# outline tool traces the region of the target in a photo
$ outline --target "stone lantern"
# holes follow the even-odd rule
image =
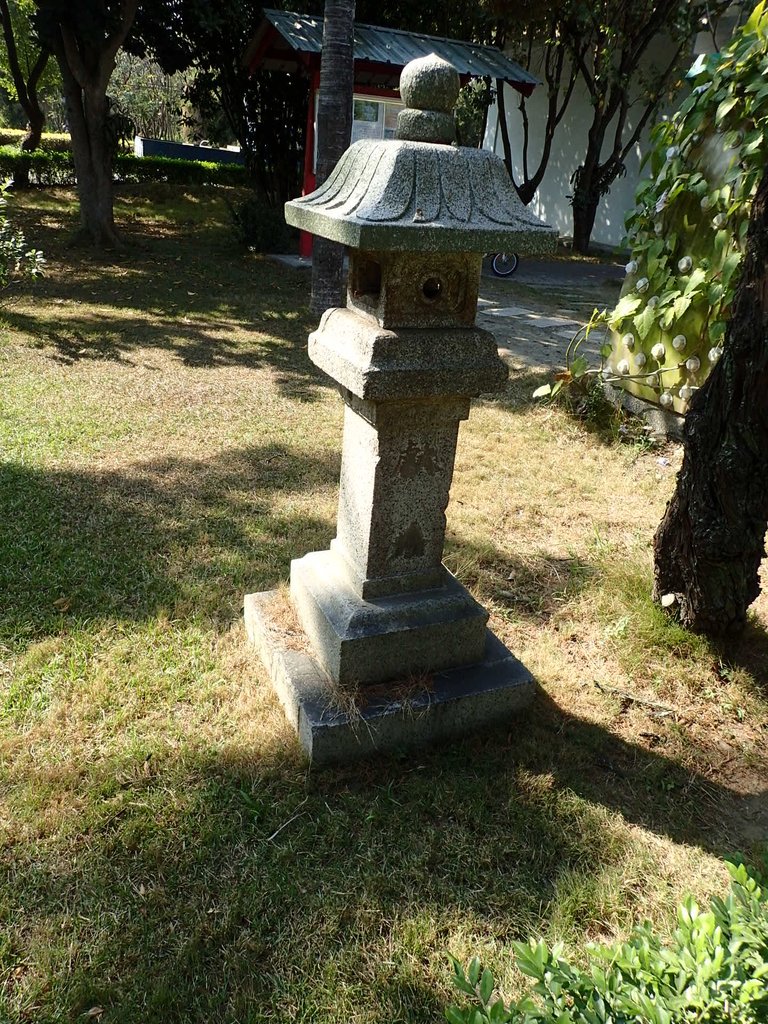
[[[315,761],[335,760],[456,734],[493,722],[530,701],[534,686],[531,676],[487,628],[488,614],[441,562],[459,423],[468,417],[471,397],[501,389],[508,375],[491,334],[474,326],[483,253],[494,251],[552,252],[557,234],[522,207],[502,161],[491,152],[456,147],[453,108],[459,89],[459,76],[447,62],[433,55],[409,63],[401,74],[400,90],[407,107],[399,114],[396,141],[362,140],[348,149],[327,181],[311,194],[285,204],[287,223],[346,245],[349,252],[347,307],[327,310],[309,341],[309,357],[337,384],[345,407],[337,533],[328,550],[309,553],[291,563],[290,600],[307,642],[305,652],[284,649],[269,592],[245,597],[246,624],[305,748]]]

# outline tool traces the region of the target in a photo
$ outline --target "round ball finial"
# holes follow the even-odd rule
[[[433,53],[409,62],[402,71],[400,79],[400,94],[407,107],[398,114],[397,139],[405,140],[449,144],[456,140],[455,123],[453,112],[460,88],[459,75],[450,63]]]
[[[401,74],[400,81],[401,96],[407,107],[422,110],[428,110],[452,113],[460,88],[459,76],[453,66],[437,55],[433,53],[427,56],[413,60],[406,65]]]

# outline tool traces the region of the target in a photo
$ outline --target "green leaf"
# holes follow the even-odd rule
[[[466,1024],[466,1016],[457,1007],[449,1006],[445,1011],[445,1016],[449,1024]]]
[[[583,376],[587,371],[589,367],[588,359],[583,355],[579,355],[569,367],[572,377],[576,379]]]
[[[716,342],[720,340],[725,334],[727,325],[723,320],[713,322],[709,325],[708,330],[709,337],[711,341]]]
[[[479,986],[479,993],[481,1001],[485,1004],[488,1003],[492,994],[494,986],[494,978],[492,972],[487,968],[483,970]]]
[[[675,320],[679,319],[684,315],[691,303],[692,297],[689,295],[684,294],[675,298],[673,305],[673,319]]]
[[[479,959],[475,957],[471,961],[468,967],[467,976],[469,983],[473,986],[477,985],[480,977],[481,969],[481,965]]]
[[[641,304],[642,300],[639,296],[625,295],[619,301],[613,310],[610,315],[610,323],[614,324],[621,320],[634,314]]]
[[[760,25],[761,18],[763,17],[765,6],[764,0],[756,6],[752,12],[744,27],[743,32],[745,36],[752,33],[756,33]]]
[[[640,339],[644,341],[652,329],[656,316],[656,312],[653,308],[647,307],[634,317],[633,323]]]
[[[727,288],[734,273],[740,264],[742,259],[742,253],[737,251],[729,254],[726,258],[724,262],[721,274],[721,278],[724,288]]]
[[[718,107],[715,116],[715,123],[720,124],[725,117],[736,105],[739,102],[738,97],[730,96],[722,101]]]
[[[549,396],[552,392],[552,386],[548,383],[537,388],[533,393],[532,397],[535,399],[541,398]]]
[[[453,979],[454,986],[464,993],[473,997],[476,996],[475,987],[468,982],[465,977],[459,977],[455,976]]]
[[[706,279],[707,273],[702,267],[697,267],[691,274],[687,282],[684,290],[684,294],[692,297],[694,293],[698,290],[701,285]]]
[[[491,1005],[488,1010],[488,1017],[491,1024],[508,1024],[512,1019],[512,1013],[507,1011],[502,1000],[499,999]]]

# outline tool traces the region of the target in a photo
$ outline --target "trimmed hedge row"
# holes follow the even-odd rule
[[[124,182],[139,183],[157,181],[183,185],[217,184],[222,185],[241,185],[246,183],[246,170],[242,165],[181,160],[163,157],[138,157],[131,154],[121,154],[116,157],[114,172],[116,179]],[[74,163],[71,152],[64,152],[39,150],[26,154],[10,146],[0,146],[0,179],[14,178],[26,169],[30,183],[47,186],[75,183]]]
[[[120,180],[140,183],[152,181],[161,181],[177,184],[200,184],[241,185],[246,184],[246,170],[243,165],[187,160],[157,156],[140,157],[130,154],[122,154],[117,157],[115,171]]]
[[[49,152],[69,152],[71,148],[71,141],[68,133],[43,133],[39,149]],[[0,146],[19,146],[28,132],[24,129],[17,129],[6,127],[0,129]]]

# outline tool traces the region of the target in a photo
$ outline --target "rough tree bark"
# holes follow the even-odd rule
[[[355,0],[326,0],[325,7],[321,72],[318,102],[318,115],[316,185],[320,186],[326,180],[350,142],[352,119],[352,105],[354,74],[353,55]],[[316,236],[313,242],[311,310],[318,315],[328,308],[343,305],[345,291],[343,277],[344,250],[342,246]]]
[[[118,20],[111,32],[100,39],[79,35],[71,25],[62,18],[56,22],[51,39],[52,47],[61,71],[65,104],[71,139],[80,208],[81,233],[97,246],[119,247],[120,239],[114,223],[113,204],[113,144],[108,127],[109,104],[106,93],[117,55],[133,24],[138,7],[138,0],[121,0]]]
[[[673,593],[676,600],[673,606],[684,627],[714,637],[734,636],[745,626],[747,609],[759,593],[759,566],[765,555],[765,539],[768,520],[768,173],[766,169],[752,208],[745,259],[722,356],[702,388],[692,397],[684,428],[684,458],[676,489],[654,539],[655,573],[654,599]]]

